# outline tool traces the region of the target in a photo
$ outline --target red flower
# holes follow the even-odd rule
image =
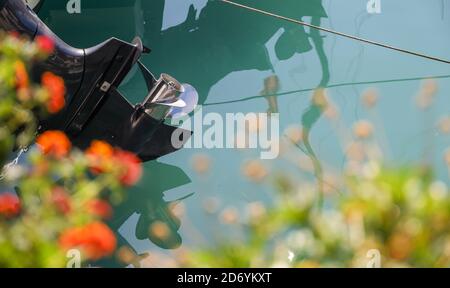
[[[67,155],[71,149],[71,142],[63,132],[59,131],[46,131],[37,138],[36,142],[40,150],[46,155],[53,156],[57,158],[61,158]]]
[[[0,195],[0,215],[3,215],[9,218],[18,215],[20,212],[21,207],[20,202],[17,196],[11,193],[5,193]]]
[[[49,99],[47,103],[47,110],[53,114],[59,112],[65,105],[65,89],[64,80],[60,77],[57,76],[50,72],[45,72],[42,76],[41,82],[43,87],[48,91],[49,95]]]
[[[14,38],[19,39],[20,37],[20,33],[16,31],[12,31],[8,32],[9,35]]]
[[[90,147],[85,152],[90,162],[91,170],[95,173],[113,172],[117,166],[119,173],[119,178],[122,185],[128,186],[132,186],[141,178],[142,172],[141,160],[133,153],[114,148],[106,142],[100,141],[93,141]]]
[[[141,160],[133,153],[121,150],[116,150],[114,157],[121,167],[120,181],[123,185],[127,186],[131,186],[138,182],[142,175],[142,169]]]
[[[66,230],[60,237],[60,246],[64,249],[80,248],[85,254],[85,256],[92,260],[97,260],[110,255],[114,252],[117,242],[114,234],[107,225],[101,222],[95,222],[84,226]]]
[[[53,53],[55,46],[54,48],[54,44],[53,40],[46,36],[37,36],[35,40],[35,42],[40,50],[47,54],[49,54]]]
[[[103,200],[96,199],[89,202],[88,201],[87,208],[88,212],[93,215],[104,219],[109,219],[111,218],[113,213],[112,208],[108,202]]]
[[[67,214],[71,212],[72,208],[70,197],[67,193],[65,189],[61,187],[55,187],[52,191],[51,199],[52,203],[56,206],[56,208],[59,212],[63,214]]]

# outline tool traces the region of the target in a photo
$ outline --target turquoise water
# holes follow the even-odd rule
[[[189,83],[198,89],[204,113],[264,112],[271,108],[266,98],[260,96],[266,78],[276,74],[280,84],[277,101],[282,131],[293,124],[310,126],[310,141],[317,158],[326,170],[338,175],[343,171],[344,157],[335,128],[326,117],[310,120],[312,90],[319,86],[328,87],[328,96],[339,109],[343,126],[348,128],[359,119],[369,119],[374,122],[388,161],[401,164],[424,159],[424,151],[432,152],[429,160],[436,169],[439,179],[449,184],[449,173],[441,155],[450,144],[450,138],[439,132],[435,125],[440,118],[450,114],[450,65],[411,56],[309,29],[232,7],[217,1],[195,0],[109,0],[81,0],[81,14],[69,15],[65,9],[65,1],[47,0],[39,14],[54,31],[70,44],[79,47],[92,46],[113,36],[130,42],[137,34],[154,51],[142,60],[155,74],[167,72],[183,82]],[[111,225],[116,228],[124,243],[130,244],[137,252],[173,253],[163,248],[182,247],[201,247],[215,242],[218,235],[230,233],[227,229],[217,224],[217,220],[203,209],[204,202],[212,198],[219,200],[219,210],[233,206],[242,214],[247,203],[257,201],[270,202],[273,191],[270,177],[262,183],[255,184],[242,175],[241,168],[245,160],[257,158],[260,151],[184,149],[146,165],[146,173],[138,186],[129,192],[129,200],[116,211],[116,216]],[[240,2],[343,32],[450,60],[450,2],[446,0],[401,0],[393,1],[381,0],[381,14],[368,14],[364,0],[283,0],[240,1]],[[420,110],[414,102],[423,78],[436,77],[439,89],[432,108],[427,111]],[[145,95],[145,85],[137,72],[132,74],[120,89],[134,102],[141,101]],[[167,223],[172,229],[170,240],[162,243],[148,237],[148,225],[157,220]],[[262,163],[272,172],[287,174],[297,178],[298,168],[287,160],[290,156]],[[370,115],[361,104],[361,93],[371,87],[377,88],[380,96],[376,116]],[[197,173],[192,165],[193,157],[206,154],[210,162],[209,170],[205,175]],[[186,196],[195,193],[182,201],[183,215],[178,217],[170,216],[169,202]]]

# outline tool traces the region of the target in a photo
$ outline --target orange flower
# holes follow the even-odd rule
[[[114,156],[117,161],[122,168],[121,172],[120,181],[123,185],[127,186],[131,186],[138,182],[142,175],[142,169],[141,160],[133,153],[121,150],[117,150]]]
[[[63,249],[79,248],[84,252],[86,257],[92,260],[97,260],[110,255],[115,251],[117,241],[114,234],[108,226],[101,222],[95,222],[85,226],[69,229],[64,232],[63,233],[60,238],[60,244]]]
[[[114,150],[112,146],[105,142],[96,140],[91,143],[90,147],[85,151],[85,152],[90,162],[91,170],[95,173],[102,173],[109,169],[107,167],[111,160],[114,154]]]
[[[5,193],[0,195],[0,215],[3,215],[9,218],[15,216],[20,213],[20,211],[21,207],[20,202],[17,196],[11,193]]]
[[[60,77],[57,76],[50,72],[45,72],[42,76],[42,85],[48,92],[50,97],[47,103],[47,110],[53,114],[59,112],[65,105],[65,89],[64,80]]]
[[[87,207],[88,212],[93,215],[104,219],[109,219],[111,218],[113,213],[112,208],[108,202],[103,200],[96,199],[88,202]]]
[[[120,173],[119,178],[122,185],[128,186],[132,186],[141,178],[142,172],[141,160],[133,153],[114,148],[106,142],[100,141],[93,141],[90,147],[85,152],[90,162],[91,170],[95,173],[104,173],[112,170],[114,164],[117,164]]]
[[[94,156],[104,157],[108,157],[109,158],[113,156],[114,152],[114,150],[111,145],[103,141],[96,140],[91,143],[90,147],[86,150],[86,154]]]
[[[37,138],[36,142],[40,150],[46,155],[55,156],[53,157],[59,158],[63,157],[67,155],[71,149],[71,142],[63,132],[59,131],[46,131]]]
[[[46,36],[42,36],[42,35],[36,37],[35,42],[40,50],[47,54],[49,54],[53,53],[55,46],[54,48],[54,44],[53,40]]]
[[[14,65],[15,72],[16,78],[16,87],[18,90],[27,89],[29,86],[29,79],[27,70],[24,63],[21,61],[16,61]]]
[[[52,191],[51,199],[52,203],[56,206],[56,208],[59,212],[63,214],[67,214],[71,212],[72,208],[70,197],[67,193],[65,189],[61,187],[55,187]]]

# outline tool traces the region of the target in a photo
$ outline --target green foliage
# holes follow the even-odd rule
[[[74,149],[66,135],[59,131],[47,131],[37,137],[37,147],[27,153],[27,164],[3,166],[14,147],[23,148],[27,147],[34,141],[38,119],[52,113],[58,112],[64,105],[64,87],[62,79],[48,72],[43,74],[42,83],[34,83],[27,73],[36,61],[42,61],[47,56],[52,45],[49,39],[37,39],[35,43],[10,35],[0,34],[0,164],[3,168],[0,198],[0,267],[66,267],[69,260],[66,256],[66,251],[77,248],[80,253],[80,265],[91,260],[97,260],[115,254],[116,244],[115,235],[102,221],[111,217],[112,209],[110,203],[116,204],[123,200],[123,187],[132,184],[140,178],[140,164],[136,157],[130,153],[118,150],[100,141],[94,141],[91,147],[85,152]]]

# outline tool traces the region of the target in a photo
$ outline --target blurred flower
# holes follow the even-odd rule
[[[260,160],[250,160],[252,161],[247,161],[243,166],[242,171],[244,175],[245,176],[251,180],[255,182],[259,182],[263,180],[268,174],[268,170],[267,169]]]
[[[310,261],[306,260],[301,262],[296,265],[296,268],[302,268],[306,269],[315,268],[320,268],[321,266],[319,262],[314,261]]]
[[[250,218],[250,221],[255,222],[261,220],[266,214],[266,209],[263,203],[261,202],[252,202],[254,203],[249,203],[247,206],[247,212]]]
[[[337,107],[337,106],[330,102],[329,102],[325,109],[324,108],[324,113],[325,117],[326,117],[331,120],[336,120],[339,116],[339,111]]]
[[[438,89],[438,85],[435,79],[428,79],[424,81],[423,80],[421,91],[424,94],[429,95],[431,96],[436,94]]]
[[[348,159],[354,161],[360,162],[360,161],[364,160],[365,156],[366,156],[366,152],[363,144],[359,142],[351,142],[348,146],[346,153]]]
[[[445,153],[444,155],[444,159],[448,166],[450,167],[450,148],[448,148]]]
[[[192,157],[192,164],[193,168],[197,173],[202,174],[206,173],[210,168],[211,164],[211,160],[208,155],[202,154],[197,154]]]
[[[69,229],[62,233],[60,240],[60,244],[62,248],[68,250],[68,249],[79,248],[85,253],[85,256],[92,260],[97,260],[104,257],[109,256],[113,253],[116,247],[116,239],[114,234],[110,229],[110,228],[103,223],[99,222],[95,222],[85,226]]]
[[[169,208],[170,214],[174,216],[175,217],[180,218],[184,216],[186,212],[186,208],[183,202],[172,202],[171,204],[170,202]]]
[[[136,255],[130,248],[126,246],[122,246],[118,251],[117,253],[117,257],[118,257],[120,261],[126,264],[130,264],[136,259]]]
[[[443,182],[439,181],[436,181],[431,184],[429,189],[430,195],[433,199],[433,200],[438,202],[441,201],[445,201],[445,200],[448,196],[447,185]]]
[[[21,205],[18,197],[15,195],[11,193],[5,193],[0,195],[0,215],[2,215],[8,218],[15,216],[19,214],[21,209]]]
[[[31,176],[34,177],[40,177],[45,176],[48,172],[50,168],[50,163],[45,159],[42,158],[32,167],[31,172]]]
[[[120,181],[124,186],[131,186],[137,183],[140,179],[142,175],[142,161],[133,153],[119,149],[115,149],[109,144],[103,141],[94,140],[85,152],[89,160],[91,169],[95,174],[109,172],[114,168],[119,167]]]
[[[47,110],[53,114],[58,112],[65,107],[65,93],[66,93],[65,89],[64,80],[60,77],[57,76],[50,72],[45,72],[42,76],[42,85],[44,89],[46,89],[49,95],[49,99],[47,103]]]
[[[46,36],[44,36],[40,35],[35,38],[35,42],[40,50],[47,54],[49,54],[53,53],[55,46],[54,48],[54,43],[52,39]]]
[[[107,201],[98,199],[93,199],[87,203],[87,210],[90,214],[101,218],[106,220],[111,218],[113,214],[113,211],[111,206]]]
[[[9,31],[8,34],[10,36],[14,39],[19,39],[20,37],[20,33],[16,31]]]
[[[150,227],[150,234],[161,240],[165,240],[169,238],[170,234],[170,231],[167,225],[164,223],[160,221],[155,221]]]
[[[16,87],[18,90],[27,89],[29,86],[29,79],[27,70],[23,61],[17,60],[14,65],[15,72],[16,76]]]
[[[220,217],[221,221],[225,224],[235,224],[238,222],[239,216],[238,210],[234,207],[229,207],[225,209],[224,209],[221,214]]]
[[[203,208],[207,213],[212,214],[216,213],[218,211],[220,204],[220,202],[218,198],[213,197],[209,197],[205,199],[203,203]]]
[[[46,131],[37,138],[36,142],[39,148],[43,154],[51,156],[58,158],[61,158],[65,156],[70,152],[71,148],[71,143],[67,136],[63,132],[59,131]]]
[[[428,108],[432,105],[434,98],[435,94],[437,93],[438,87],[437,83],[436,81],[432,79],[428,79],[428,80],[423,81],[422,86],[416,101],[419,108],[423,109],[427,109]]]
[[[287,138],[291,141],[296,144],[299,144],[303,139],[303,129],[300,127],[296,125],[291,125],[293,126],[289,126],[285,131],[285,134]]]
[[[121,167],[120,180],[121,183],[126,186],[131,186],[137,183],[140,179],[142,175],[142,165],[141,161],[134,153],[118,149],[115,150],[114,158]]]
[[[55,48],[49,38],[38,37],[33,44],[17,34],[14,38],[0,32],[0,111],[0,162],[4,169],[2,184],[5,187],[16,187],[23,199],[9,193],[0,195],[0,256],[0,267],[65,267],[67,260],[61,248],[81,248],[86,255],[81,260],[82,264],[89,260],[97,260],[114,252],[116,243],[115,234],[102,222],[93,222],[99,217],[110,217],[112,210],[108,203],[95,200],[107,195],[119,205],[122,198],[123,186],[118,180],[128,183],[134,182],[140,172],[140,165],[134,165],[136,159],[109,146],[93,145],[90,154],[101,155],[108,159],[107,169],[102,176],[89,173],[97,163],[90,156],[71,149],[72,145],[67,136],[61,131],[47,131],[36,137],[35,133],[40,119],[45,120],[49,113],[56,113],[64,107],[65,88],[63,79],[48,72],[43,74],[40,83],[36,83],[27,70],[37,62],[45,59]],[[26,165],[5,165],[9,160],[13,147],[28,147],[35,138],[38,149],[32,149],[27,155]],[[17,215],[17,219],[11,222],[8,218]],[[83,223],[92,223],[87,225],[72,227]],[[17,158],[11,163],[16,164]]]
[[[438,126],[441,133],[446,134],[450,134],[450,117],[446,116],[439,121]]]
[[[365,107],[369,109],[370,109],[376,106],[379,97],[378,94],[377,90],[373,88],[370,88],[363,92],[362,97],[362,102]]]
[[[72,206],[70,197],[67,192],[63,187],[58,186],[54,188],[53,187],[51,198],[52,196],[52,201],[54,205],[55,205],[58,211],[63,214],[67,214],[71,212],[72,208]]]
[[[103,173],[110,169],[109,167],[114,154],[114,148],[109,144],[103,141],[96,140],[91,143],[90,147],[85,151],[90,163],[89,165],[94,173]]]
[[[355,124],[353,128],[353,132],[356,137],[360,139],[366,139],[372,136],[373,132],[373,127],[371,123],[367,121],[363,120],[361,120]]]
[[[413,249],[411,237],[405,233],[401,232],[400,233],[396,233],[392,235],[388,242],[389,251],[390,255],[393,259],[400,260],[404,260],[409,256]]]

